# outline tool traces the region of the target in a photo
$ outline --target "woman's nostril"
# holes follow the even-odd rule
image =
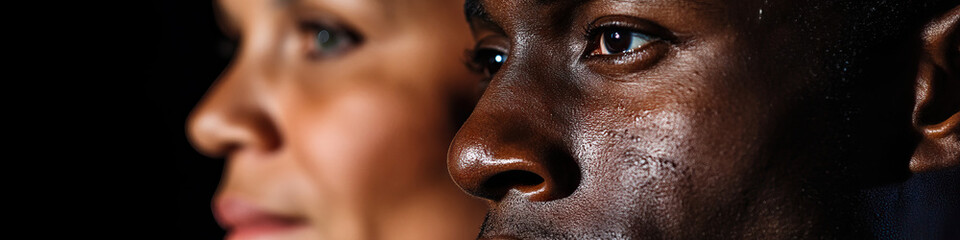
[[[532,172],[520,170],[511,170],[509,171],[501,172],[487,179],[482,186],[481,196],[487,198],[499,201],[503,197],[505,196],[510,189],[516,189],[525,192],[531,192],[542,187],[541,185],[544,184],[544,178]]]

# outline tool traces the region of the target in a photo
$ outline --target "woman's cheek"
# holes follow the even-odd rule
[[[331,194],[355,196],[377,184],[387,176],[378,176],[380,168],[389,167],[389,158],[398,157],[383,153],[390,150],[390,143],[395,141],[393,132],[397,131],[398,125],[404,119],[397,119],[397,105],[382,93],[354,90],[337,95],[321,106],[314,105],[310,107],[293,111],[297,114],[298,124],[293,125],[295,129],[287,130],[292,134],[291,138],[301,140],[294,143],[305,158],[304,163],[311,171],[318,183],[333,188]]]

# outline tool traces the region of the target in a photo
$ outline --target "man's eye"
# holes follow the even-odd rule
[[[613,29],[606,29],[599,32],[599,36],[595,37],[599,43],[591,44],[597,47],[591,52],[591,55],[613,55],[634,52],[655,41],[658,39],[639,32],[625,29],[611,28]]]
[[[338,55],[348,51],[359,45],[361,39],[359,35],[344,28],[331,26],[323,24],[307,23],[304,26],[309,42],[309,51],[311,56],[323,58]]]
[[[479,49],[474,55],[473,59],[472,59],[477,68],[490,78],[500,69],[503,64],[507,59],[507,55],[499,50],[489,49]]]

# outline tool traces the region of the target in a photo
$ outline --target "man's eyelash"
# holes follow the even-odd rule
[[[476,56],[478,52],[478,48],[469,48],[464,50],[463,60],[461,60],[468,70],[474,73],[479,74],[484,74],[484,66],[476,61]]]
[[[581,27],[581,32],[583,36],[583,39],[588,40],[592,40],[592,39],[596,33],[597,35],[598,30],[603,30],[591,24],[583,25],[582,29]]]

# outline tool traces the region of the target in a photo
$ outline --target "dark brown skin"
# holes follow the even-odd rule
[[[958,166],[960,119],[960,63],[957,59],[958,6],[949,3],[929,6],[848,4],[837,1],[612,1],[491,1],[467,2],[467,13],[477,43],[475,59],[492,77],[479,105],[454,139],[448,158],[448,169],[458,185],[470,194],[487,199],[490,209],[479,238],[564,239],[674,239],[741,238],[753,239],[873,237],[861,192],[876,186],[904,181],[913,173]],[[619,53],[606,35],[615,33],[651,40]],[[504,65],[489,64],[498,51]]]

